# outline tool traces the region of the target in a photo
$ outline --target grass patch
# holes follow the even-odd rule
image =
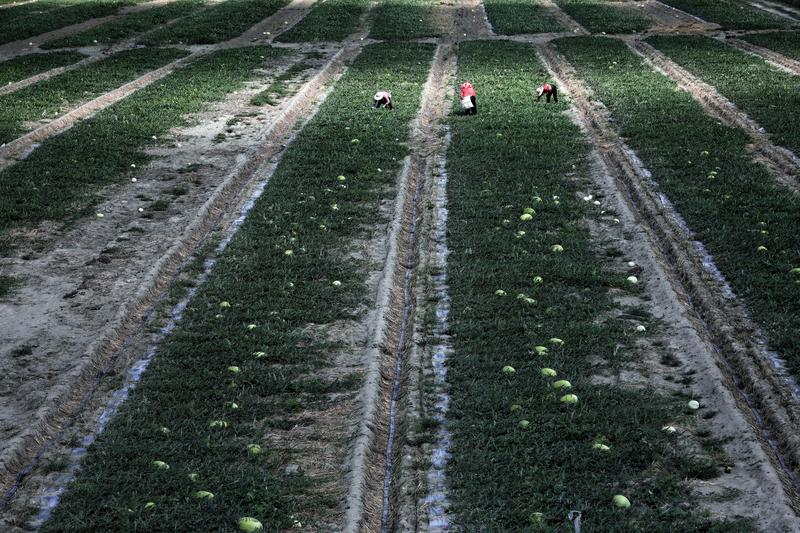
[[[106,0],[91,0],[93,1],[69,2],[63,2],[63,7],[57,7],[53,9],[46,9],[42,12],[31,12],[23,16],[14,17],[10,20],[6,19],[0,19],[0,44],[32,37],[67,26],[79,23],[93,18],[97,18],[115,14],[123,7],[135,3],[128,1]]]
[[[797,229],[800,225],[800,199],[776,183],[765,167],[756,163],[745,147],[751,140],[740,130],[724,126],[705,114],[699,104],[683,91],[677,91],[674,82],[652,70],[622,43],[603,38],[575,38],[556,41],[558,46],[613,114],[621,134],[633,148],[692,229],[713,255],[717,265],[738,296],[744,300],[752,316],[768,335],[771,347],[783,356],[794,374],[800,370],[800,343],[795,332],[800,331],[800,276],[791,274],[790,269],[800,266],[800,249],[797,245]]]
[[[545,9],[537,2],[529,0],[485,0],[484,4],[487,17],[495,32],[499,34],[526,34],[556,32],[565,31],[565,29],[550,12]]]
[[[185,55],[186,51],[171,49],[134,49],[121,52],[101,61],[93,63],[0,97],[0,144],[6,143],[16,138],[29,129],[25,123],[39,120],[56,118],[80,103],[94,98],[102,94]]]
[[[714,39],[702,36],[658,36],[647,39],[649,43],[663,52],[680,65],[716,89],[770,132],[775,143],[800,154],[800,122],[797,114],[800,89],[800,77],[776,69],[763,60],[734,48]]]
[[[226,41],[238,36],[257,23],[271,15],[289,3],[289,0],[226,0],[221,3],[198,12],[187,17],[178,24],[149,33],[141,39],[141,43],[149,45],[178,44],[211,44]]]
[[[320,0],[306,17],[286,32],[278,36],[275,40],[281,42],[306,42],[337,41],[342,40],[352,34],[358,29],[360,17],[367,7],[368,0]]]
[[[0,85],[4,85],[20,81],[41,73],[52,69],[69,65],[77,62],[87,57],[82,54],[75,52],[54,52],[56,53],[38,54],[31,54],[5,61],[0,62]]]
[[[330,481],[285,471],[290,452],[269,445],[272,430],[315,425],[315,411],[298,412],[310,404],[316,409],[324,394],[329,402],[358,389],[362,377],[352,373],[334,381],[316,381],[308,372],[335,364],[332,355],[337,347],[320,339],[307,328],[354,318],[367,295],[365,269],[342,253],[342,244],[362,238],[375,220],[407,150],[405,145],[434,50],[430,45],[409,44],[401,48],[385,45],[368,46],[343,76],[314,119],[297,135],[253,210],[186,311],[183,321],[160,349],[139,386],[89,451],[84,466],[42,532],[161,530],[229,531],[241,516],[254,516],[275,532],[292,528],[292,516],[312,530],[327,530],[338,513],[338,501],[316,491],[317,484]],[[367,104],[378,84],[390,81],[405,105],[390,113],[372,112]],[[215,493],[212,501],[198,501],[191,496],[199,489]],[[262,445],[262,455],[248,456],[247,444]],[[153,469],[154,459],[168,462],[170,470]],[[213,420],[225,420],[227,427],[209,427]],[[346,187],[341,187],[336,175],[347,175]],[[242,371],[235,375],[227,369],[234,364]],[[199,474],[195,483],[188,478],[191,472]],[[143,508],[149,500],[156,504],[152,509]],[[332,280],[342,280],[341,287],[332,286]]]
[[[303,62],[293,65],[283,73],[275,78],[275,79],[267,88],[256,95],[251,100],[251,104],[256,106],[271,105],[275,105],[281,100],[292,93],[292,89],[289,86],[289,82],[296,79],[302,74],[313,67],[306,63]]]
[[[203,0],[180,0],[175,2],[136,13],[127,16],[80,33],[44,43],[41,48],[48,49],[71,47],[90,46],[95,44],[102,45],[113,44],[151,30],[157,26],[165,24],[171,20],[191,14],[203,7]]]
[[[13,290],[18,286],[19,280],[11,276],[0,275],[0,298],[5,298],[12,294]]]
[[[788,20],[765,12],[751,6],[742,0],[662,0],[666,4],[696,16],[708,22],[719,24],[724,29],[735,29],[754,30],[775,28],[775,29],[791,27],[797,25]]]
[[[463,531],[564,531],[567,511],[579,508],[594,531],[632,532],[637,531],[751,531],[741,524],[715,522],[679,505],[691,497],[683,476],[695,472],[707,475],[697,464],[698,458],[661,430],[662,426],[682,417],[684,399],[660,394],[656,391],[592,384],[593,375],[636,356],[633,346],[626,345],[626,321],[612,318],[611,289],[639,292],[625,285],[624,274],[605,267],[582,220],[591,215],[588,204],[576,198],[579,177],[587,172],[588,148],[579,129],[564,112],[568,103],[520,107],[507,104],[529,98],[530,80],[549,77],[529,45],[507,42],[473,42],[459,44],[459,79],[470,79],[477,88],[481,110],[477,116],[454,116],[451,120],[452,143],[448,152],[448,269],[451,300],[450,331],[455,354],[448,362],[452,451],[448,474],[454,513]],[[626,494],[633,506],[623,513],[612,504],[614,494]],[[573,389],[560,392],[549,386],[554,379],[569,379]],[[558,400],[569,391],[579,396],[577,405],[565,405]],[[540,367],[556,369],[559,378],[542,378]],[[520,218],[527,206],[536,211],[529,222]],[[597,442],[611,446],[607,452],[592,449]],[[502,372],[505,364],[515,368],[514,375]],[[534,346],[547,347],[547,353],[537,355]],[[564,248],[560,254],[551,250],[556,243]],[[542,512],[542,523],[531,516]],[[536,300],[530,304],[516,294]]]
[[[640,32],[649,28],[655,24],[653,20],[639,13],[635,8],[601,0],[556,0],[556,4],[591,33],[599,33],[603,32],[612,34],[631,33]]]
[[[435,26],[434,22],[437,8],[441,9],[439,3],[432,0],[394,0],[386,3],[379,3],[374,10],[372,28],[370,32],[370,38],[389,40],[405,40],[418,38],[433,37],[441,35],[441,29]]]
[[[800,61],[800,33],[794,32],[770,32],[772,33],[753,34],[743,35],[738,38],[751,43],[774,51],[795,60]]]
[[[18,225],[35,223],[42,220],[70,220],[85,214],[95,199],[92,193],[102,186],[119,181],[134,163],[139,166],[149,161],[143,148],[158,142],[153,136],[160,137],[172,128],[186,124],[184,115],[204,110],[208,103],[219,100],[243,86],[244,82],[258,77],[257,69],[268,68],[273,59],[286,53],[266,46],[220,51],[178,70],[44,143],[26,159],[0,172],[0,231]]]

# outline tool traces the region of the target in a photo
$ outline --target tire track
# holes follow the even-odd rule
[[[710,272],[704,264],[705,257],[700,256],[681,225],[682,221],[665,198],[654,190],[638,159],[611,127],[607,110],[599,103],[591,104],[590,91],[579,79],[563,57],[550,46],[543,46],[538,49],[545,64],[564,87],[569,87],[573,103],[602,158],[647,234],[653,249],[658,251],[669,274],[680,286],[679,293],[687,294],[689,313],[698,317],[697,331],[716,348],[716,361],[733,396],[761,439],[763,449],[783,483],[787,494],[797,511],[799,486],[795,470],[800,464],[800,404],[792,391],[786,374],[773,366],[765,347],[757,342],[760,337],[758,329],[752,324],[742,303],[727,296],[723,283]]]
[[[286,16],[299,21],[308,10],[297,9],[297,4],[304,5],[309,0],[293,0],[293,2],[275,13],[241,35],[220,44],[199,47],[187,56],[176,60],[156,70],[150,72],[118,88],[81,105],[48,123],[0,147],[0,170],[13,164],[16,158],[30,153],[40,143],[70,128],[75,122],[86,118],[126,98],[135,92],[165,77],[181,66],[219,50],[254,45],[254,40],[251,32],[256,28],[262,32],[271,31],[277,34],[289,27]],[[80,62],[85,64],[102,59],[100,57],[86,59]],[[291,10],[289,16],[283,11]]]
[[[792,152],[771,142],[764,128],[738,109],[732,102],[720,94],[715,88],[696,77],[649,44],[639,40],[626,40],[628,47],[656,70],[671,79],[681,88],[689,93],[697,102],[701,104],[708,114],[728,126],[742,129],[753,141],[752,151],[768,166],[775,176],[777,181],[796,193],[800,193],[800,183],[797,178],[800,174],[800,162]]]

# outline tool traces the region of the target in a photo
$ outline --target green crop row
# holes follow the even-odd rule
[[[80,33],[45,43],[41,48],[48,49],[71,47],[90,46],[94,44],[104,45],[116,43],[153,29],[174,19],[194,13],[203,6],[203,0],[180,0],[127,16]]]
[[[800,78],[774,68],[762,59],[729,46],[713,38],[701,36],[659,36],[650,38],[648,42],[693,74],[714,87],[740,109],[752,117],[771,134],[774,142],[800,154],[800,116],[797,105],[800,92]]]
[[[0,86],[20,81],[41,73],[52,69],[69,65],[77,62],[87,57],[79,53],[70,51],[41,54],[31,54],[5,61],[0,62]]]
[[[72,220],[86,213],[95,200],[93,194],[98,188],[119,181],[132,165],[141,165],[149,159],[142,151],[144,147],[157,143],[153,138],[166,134],[171,128],[182,125],[186,114],[201,111],[206,105],[241,87],[244,81],[255,78],[254,69],[267,66],[282,52],[263,47],[224,51],[180,69],[47,141],[27,158],[0,172],[0,231],[16,226],[31,224],[44,220]],[[176,49],[173,54],[178,56],[185,53]]]
[[[528,0],[485,0],[484,3],[487,16],[495,32],[499,34],[526,34],[556,32],[565,31],[564,27],[545,9],[539,3]]]
[[[708,22],[719,24],[724,29],[735,29],[752,30],[791,27],[793,23],[783,18],[765,12],[750,5],[746,2],[741,0],[663,0],[664,3],[696,16]]]
[[[603,32],[613,34],[640,32],[649,28],[654,24],[653,20],[641,14],[633,7],[622,5],[614,5],[614,3],[601,0],[556,0],[556,4],[591,33],[599,33]]]
[[[263,523],[266,531],[286,531],[297,519],[305,530],[332,531],[338,527],[318,523],[338,519],[337,494],[318,494],[320,485],[332,482],[303,472],[287,473],[285,463],[304,453],[301,441],[292,451],[271,443],[271,434],[296,427],[315,428],[322,413],[354,398],[362,381],[358,373],[333,381],[312,375],[333,367],[338,344],[315,332],[338,321],[360,317],[366,302],[366,263],[346,256],[346,244],[369,236],[371,226],[381,218],[379,207],[392,192],[396,173],[407,150],[405,146],[433,52],[431,45],[409,44],[402,47],[375,45],[366,47],[309,124],[298,135],[285,154],[267,188],[189,306],[181,323],[158,351],[147,372],[115,419],[89,450],[84,466],[43,532],[104,531],[234,531],[239,517],[251,515]],[[371,95],[386,83],[391,86],[398,105],[394,112],[370,110]],[[201,490],[212,492],[213,499],[197,499],[192,495]],[[262,454],[249,454],[249,444],[260,445]],[[153,466],[155,460],[169,464],[169,470]],[[310,439],[325,439],[329,436],[312,432]],[[298,461],[318,461],[320,457],[304,457]]]
[[[6,143],[16,138],[27,130],[26,123],[38,120],[55,118],[79,103],[98,96],[187,54],[183,50],[145,48],[120,52],[104,60],[93,63],[0,97],[0,144]]]
[[[448,152],[448,280],[451,299],[450,330],[454,352],[448,363],[450,432],[454,435],[448,472],[453,514],[463,531],[572,531],[565,518],[570,509],[583,511],[585,528],[608,532],[747,531],[743,525],[715,523],[679,504],[690,499],[685,477],[715,478],[718,467],[709,457],[688,451],[661,428],[678,420],[691,428],[695,423],[684,415],[686,397],[667,395],[651,389],[597,384],[595,377],[636,359],[637,336],[631,323],[613,317],[612,291],[640,292],[625,279],[628,274],[611,271],[583,221],[592,214],[576,196],[582,175],[586,175],[588,147],[579,129],[565,113],[569,103],[509,106],[508,102],[529,101],[531,85],[548,77],[530,45],[506,42],[472,42],[459,45],[459,79],[469,79],[478,91],[479,115],[452,118],[452,143]],[[626,510],[614,506],[613,496],[626,495],[632,506]],[[562,390],[553,385],[556,379],[569,381]],[[554,370],[557,376],[544,376],[542,368]],[[576,404],[563,398],[574,393]]]
[[[378,4],[374,11],[372,27],[370,33],[370,38],[390,40],[405,40],[440,36],[443,29],[436,27],[436,10],[446,9],[450,6],[442,6],[432,0],[393,0],[389,2],[382,2]]]
[[[360,17],[368,5],[368,0],[325,0],[318,3],[298,24],[279,36],[276,40],[282,42],[339,41],[354,33],[358,29]]]
[[[751,43],[774,51],[795,60],[800,61],[800,33],[796,32],[773,32],[769,33],[751,34],[740,36],[739,38]]]
[[[702,107],[683,91],[676,91],[674,82],[649,68],[621,42],[598,38],[557,40],[558,46],[613,114],[620,131],[695,233],[695,238],[705,244],[732,288],[746,303],[753,317],[768,334],[770,346],[784,357],[793,373],[800,372],[800,341],[797,336],[800,326],[800,279],[790,271],[800,265],[800,249],[797,245],[797,229],[800,225],[800,199],[778,184],[765,167],[755,162],[745,146],[751,141],[742,131],[724,126],[704,113]]]
[[[42,13],[31,13],[27,15],[0,22],[0,44],[32,37],[67,26],[91,19],[115,14],[123,7],[134,3],[126,0],[92,0],[47,10]]]
[[[224,2],[193,14],[187,17],[178,24],[157,30],[144,36],[141,40],[142,44],[152,45],[175,44],[211,44],[225,41],[236,37],[257,23],[273,14],[281,8],[288,4],[290,0],[225,0]]]

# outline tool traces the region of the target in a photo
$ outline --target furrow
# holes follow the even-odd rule
[[[659,72],[676,82],[678,86],[689,93],[712,116],[726,125],[741,129],[753,140],[753,152],[768,165],[779,182],[796,193],[800,193],[800,183],[797,178],[800,174],[800,162],[792,152],[771,142],[763,127],[738,109],[732,102],[723,96],[713,87],[702,81],[674,62],[661,52],[649,44],[640,40],[627,40],[629,48],[643,58]]]
[[[680,224],[680,218],[650,185],[638,159],[611,127],[606,109],[600,104],[591,102],[590,93],[563,57],[549,46],[539,48],[542,57],[548,67],[560,81],[561,85],[570,87],[573,102],[587,130],[592,133],[603,159],[632,208],[637,213],[653,247],[665,258],[667,267],[674,279],[680,282],[681,290],[690,300],[690,311],[698,316],[705,331],[699,332],[717,347],[718,364],[733,395],[761,438],[764,450],[781,478],[796,509],[798,501],[798,488],[795,470],[800,464],[800,406],[788,386],[784,375],[770,364],[770,358],[763,347],[756,343],[757,329],[751,322],[740,302],[727,296],[725,288],[704,266],[704,258],[699,256]]]
[[[540,0],[540,4],[553,14],[554,17],[566,28],[570,31],[576,34],[581,34],[585,35],[590,33],[588,30],[569,15],[559,6],[552,0]]]
[[[435,155],[444,150],[439,123],[447,109],[446,95],[456,66],[451,44],[440,44],[437,48],[426,84],[422,103],[413,127],[412,144],[414,151],[407,161],[401,174],[389,254],[384,277],[384,287],[379,293],[378,309],[384,314],[376,330],[373,353],[379,357],[366,381],[373,386],[366,396],[372,399],[361,425],[355,451],[353,470],[357,475],[352,479],[345,531],[393,531],[397,520],[398,478],[401,470],[396,467],[400,460],[407,405],[409,363],[407,359],[412,340],[412,330],[416,305],[413,300],[416,257],[419,233],[418,229],[420,196],[427,178],[432,174]]]

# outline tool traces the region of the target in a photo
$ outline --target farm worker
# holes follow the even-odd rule
[[[549,104],[551,96],[552,96],[556,104],[558,101],[557,87],[548,83],[544,83],[544,84],[536,89],[537,94],[536,101],[537,103],[544,94],[546,96],[546,100]]]
[[[471,84],[465,81],[460,87],[460,94],[462,106],[466,114],[477,114],[476,92]]]
[[[390,110],[393,110],[392,97],[390,92],[386,91],[379,91],[374,95],[373,100],[372,107],[373,109],[386,107]]]

